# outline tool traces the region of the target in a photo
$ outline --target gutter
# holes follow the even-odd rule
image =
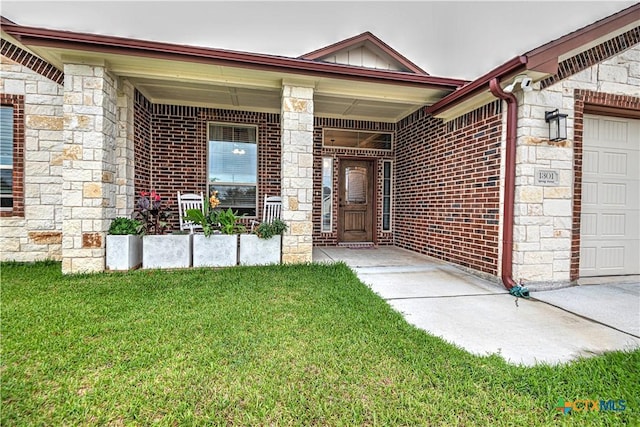
[[[504,64],[492,70],[470,83],[459,88],[431,106],[427,107],[426,112],[434,116],[445,110],[450,108],[458,104],[466,99],[473,93],[486,90],[486,85],[496,78],[513,73],[520,72],[526,70],[527,60],[527,56],[519,56],[513,58]]]
[[[530,295],[528,290],[518,285],[513,278],[513,273],[512,269],[513,261],[513,240],[514,218],[515,186],[516,153],[517,131],[517,123],[518,105],[517,98],[511,93],[507,93],[502,90],[498,77],[494,77],[489,82],[489,87],[492,94],[499,99],[506,101],[507,107],[506,140],[505,167],[504,201],[503,216],[503,234],[501,268],[501,278],[504,286],[513,296],[526,298]]]
[[[468,82],[464,80],[433,76],[400,71],[378,70],[310,60],[263,54],[250,53],[145,40],[140,40],[114,36],[108,36],[39,28],[3,23],[2,30],[27,46],[35,46],[97,52],[121,55],[136,55],[154,58],[222,65],[237,66],[254,69],[277,72],[285,71],[300,74],[369,81],[425,87],[446,91],[454,90]]]

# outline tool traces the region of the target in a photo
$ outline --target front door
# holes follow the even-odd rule
[[[373,162],[366,160],[340,160],[339,189],[338,230],[338,242],[372,242],[374,225],[373,216],[373,189]]]

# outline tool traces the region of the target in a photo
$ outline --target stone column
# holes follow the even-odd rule
[[[313,177],[313,88],[299,84],[283,83],[281,117],[282,147],[281,193],[283,200],[282,218],[290,227],[283,237],[282,254],[283,263],[300,263],[312,261],[312,213]]]
[[[565,141],[553,142],[548,140],[548,125],[544,119],[545,112],[558,108],[564,112],[571,112],[563,106],[574,104],[563,102],[562,88],[557,85],[540,91],[536,83],[533,91],[521,93],[519,107],[515,200],[513,278],[518,282],[522,279],[524,286],[541,288],[550,284],[569,283],[572,229],[573,201],[573,129],[568,127],[569,138]],[[557,182],[545,185],[536,182],[536,170],[551,170],[557,173]],[[569,123],[574,123],[571,117]]]
[[[114,181],[115,177],[116,139],[117,132],[116,119],[117,106],[116,81],[107,71],[104,64],[89,64],[78,61],[66,63],[64,67],[65,78],[64,89],[64,158],[62,166],[62,204],[63,208],[62,269],[63,273],[97,272],[104,270],[105,244],[105,235],[111,220],[115,215],[116,190]]]
[[[120,81],[117,96],[117,107],[118,123],[116,143],[117,147],[116,159],[117,165],[115,183],[117,187],[116,204],[116,216],[130,217],[133,211],[135,200],[135,181],[134,176],[135,172],[134,159],[134,87],[128,80]]]

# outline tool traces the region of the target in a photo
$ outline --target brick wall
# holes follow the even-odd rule
[[[151,129],[152,105],[139,91],[135,90],[134,97],[134,145],[135,167],[135,190],[136,196],[141,191],[151,189]]]
[[[382,203],[382,193],[383,165],[382,160],[394,160],[394,151],[367,150],[331,147],[324,147],[322,142],[323,128],[370,131],[394,132],[396,125],[392,123],[373,122],[353,120],[321,118],[315,117],[314,122],[314,193],[313,216],[313,236],[314,246],[332,246],[337,244],[338,187],[339,159],[345,157],[358,157],[373,160],[376,168],[375,176],[376,190],[376,199],[375,203],[376,209],[374,213],[375,227],[374,240],[379,245],[393,245],[393,232],[382,232],[382,219],[381,215]],[[322,160],[325,156],[333,159],[333,187],[332,232],[321,232]],[[394,137],[394,147],[396,142]]]
[[[446,123],[432,117],[420,110],[398,123],[396,148],[395,179],[394,235],[395,245],[497,276],[498,270],[500,185],[500,151],[502,127],[502,110],[500,100]]]
[[[258,129],[258,167],[260,174],[258,181],[258,216],[262,217],[262,206],[265,194],[272,195],[280,194],[280,119],[278,114],[236,111],[149,103],[140,93],[136,93],[135,115],[136,177],[136,194],[144,190],[156,189],[167,203],[167,208],[172,212],[171,225],[175,231],[179,228],[177,200],[177,192],[206,192],[207,122],[219,122],[256,125]]]

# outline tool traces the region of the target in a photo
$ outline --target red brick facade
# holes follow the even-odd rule
[[[323,128],[352,130],[394,132],[396,127],[394,123],[373,122],[341,119],[315,118],[314,127],[314,176],[313,231],[313,240],[314,246],[332,246],[338,244],[338,235],[337,231],[338,219],[338,178],[340,163],[340,159],[347,158],[352,159],[356,158],[374,161],[376,172],[376,193],[374,205],[374,217],[375,223],[374,242],[379,245],[393,245],[393,235],[391,231],[382,232],[382,218],[381,214],[382,198],[383,160],[394,160],[394,149],[388,151],[329,147],[323,147]],[[332,228],[331,232],[321,232],[322,160],[325,156],[333,159],[333,191]]]
[[[574,94],[574,188],[571,256],[570,279],[575,282],[579,277],[580,242],[582,191],[583,132],[584,119],[584,113],[606,114],[627,117],[637,118],[640,111],[640,98],[631,96],[616,95],[585,90],[576,89]]]
[[[135,184],[136,194],[143,190],[148,191],[151,187],[151,145],[152,105],[140,92],[136,90],[134,96],[134,134],[135,142],[134,147],[135,169]]]
[[[4,106],[9,106],[13,108],[13,172],[12,176],[13,180],[13,206],[11,211],[0,211],[0,217],[11,217],[15,216],[24,217],[24,162],[25,140],[24,95],[13,95],[1,93],[0,96],[0,104]]]
[[[225,110],[197,107],[152,104],[136,91],[135,110],[135,122],[136,194],[144,190],[154,189],[162,195],[170,211],[177,213],[177,192],[206,192],[207,140],[207,122],[220,122],[255,125],[258,127],[258,168],[260,172],[258,180],[258,216],[261,216],[262,201],[265,194],[271,195],[280,194],[280,143],[280,116],[276,114]],[[178,215],[172,215],[171,222],[173,229],[178,229]]]
[[[499,100],[447,123],[429,116],[422,109],[398,123],[396,148],[395,177],[394,235],[395,245],[497,276],[499,238],[500,164],[500,151],[502,127],[502,108]]]
[[[501,103],[495,102],[446,124],[420,111],[397,123],[386,123],[320,118],[314,120],[314,180],[313,239],[315,246],[337,245],[338,172],[341,159],[361,158],[373,161],[376,169],[375,229],[374,240],[379,245],[396,245],[492,274],[497,274],[498,253],[499,183],[501,120]],[[195,192],[206,191],[207,122],[221,122],[258,125],[259,201],[266,194],[280,194],[280,118],[278,114],[244,112],[203,108],[153,104],[136,92],[135,107],[136,192],[153,188],[166,198],[169,209],[176,212],[176,191]],[[322,137],[323,128],[394,132],[393,149],[388,151],[324,147]],[[321,232],[322,158],[333,158],[333,228],[331,232]],[[384,160],[392,161],[394,199],[391,231],[382,231],[382,169]],[[177,229],[177,218],[174,214],[171,225]]]

